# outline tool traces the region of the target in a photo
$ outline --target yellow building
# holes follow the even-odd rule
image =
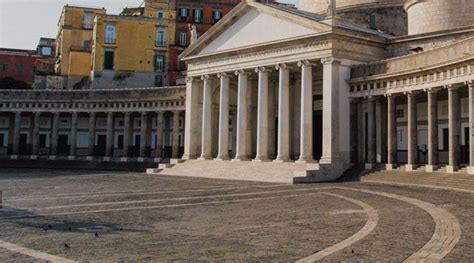
[[[174,6],[168,1],[146,1],[144,7],[136,8],[128,8],[120,15],[107,15],[101,14],[96,16],[94,24],[94,39],[92,47],[92,84],[94,88],[101,88],[113,82],[114,87],[155,86],[165,85],[169,84],[167,75],[169,56],[169,47],[175,43],[176,22],[175,24],[176,13]]]
[[[58,24],[59,30],[58,30],[56,50],[57,57],[56,68],[56,74],[63,76],[67,76],[70,80],[68,86],[73,85],[75,81],[72,79],[89,76],[91,71],[91,52],[93,32],[94,22],[94,17],[98,14],[105,14],[107,10],[103,9],[71,6],[66,5],[63,9]]]

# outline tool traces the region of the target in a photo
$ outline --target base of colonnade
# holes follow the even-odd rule
[[[334,181],[343,175],[344,171],[350,168],[352,165],[344,165],[340,163],[334,164],[303,163],[293,162],[284,162],[280,163],[272,162],[261,162],[243,161],[239,162],[216,160],[186,160],[186,161],[174,159],[170,164],[162,164],[156,169],[147,169],[147,174],[152,174],[176,176],[197,177],[219,179],[265,182],[284,183],[294,184],[295,183],[310,183]]]

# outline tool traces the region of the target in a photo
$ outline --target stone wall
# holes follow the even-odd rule
[[[435,0],[427,1],[411,0],[405,5],[408,15],[408,30],[410,35],[428,33],[442,30],[455,29],[462,27],[469,26],[474,24],[474,1],[470,0]]]
[[[351,9],[371,6],[372,7],[376,6],[380,7],[385,6],[391,6],[395,5],[402,6],[406,0],[336,0],[336,3],[338,11],[345,11]],[[299,0],[299,9],[310,12],[318,13],[322,13],[326,12],[327,8],[327,0]]]

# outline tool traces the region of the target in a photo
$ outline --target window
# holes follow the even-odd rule
[[[104,56],[104,70],[113,70],[114,68],[114,51],[112,50],[106,50]]]
[[[178,60],[178,69],[179,71],[183,71],[186,70],[186,63],[183,61],[179,59]]]
[[[179,44],[182,46],[186,46],[187,44],[187,32],[183,31],[182,30],[179,34]]]
[[[106,30],[105,43],[108,44],[115,44],[116,40],[116,26],[112,24],[108,24],[107,26],[106,24]]]
[[[156,87],[160,87],[163,86],[163,76],[161,75],[156,75],[155,78],[155,85]]]
[[[214,10],[213,13],[213,23],[217,23],[222,17],[222,12],[218,10]]]
[[[44,56],[51,56],[52,54],[52,48],[50,47],[41,47],[41,55]]]
[[[157,18],[160,19],[164,19],[164,12],[162,11],[158,11],[157,14]]]
[[[0,71],[5,72],[8,70],[8,65],[6,64],[0,64]]]
[[[369,18],[370,29],[377,29],[376,26],[376,18],[374,14],[371,14]]]
[[[156,31],[156,36],[155,45],[158,46],[165,46],[165,29],[161,28],[157,28]]]
[[[188,17],[188,12],[189,12],[187,8],[180,8],[179,10],[180,20],[183,21],[187,21]]]
[[[40,134],[40,148],[46,148],[47,146],[47,134]]]
[[[118,136],[117,146],[119,146],[116,148],[120,149],[123,149],[124,147],[124,135],[120,134]]]
[[[23,73],[24,71],[24,65],[20,64],[17,64],[16,67],[16,71],[19,73]]]
[[[5,137],[6,137],[4,133],[0,133],[0,147],[4,147],[6,146],[5,143]]]
[[[402,109],[397,109],[396,112],[396,117],[399,118],[404,118],[404,110]]]
[[[164,72],[165,68],[165,59],[164,55],[163,55],[159,54],[161,55],[156,55],[155,60],[155,71],[160,72]]]
[[[194,22],[197,23],[202,23],[203,21],[203,10],[201,9],[195,9],[194,12]]]
[[[84,22],[83,27],[86,29],[92,29],[93,27],[93,22],[94,14],[92,13],[85,13],[84,16]]]
[[[78,132],[77,135],[77,147],[80,148],[88,148],[89,144],[89,133],[87,132]]]

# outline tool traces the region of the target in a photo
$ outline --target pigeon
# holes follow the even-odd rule
[[[73,229],[70,227],[68,227],[68,230],[71,231]]]
[[[119,231],[123,231],[122,227],[121,229],[120,227]]]
[[[47,227],[50,229],[54,228],[52,226],[48,224]]]
[[[98,237],[100,235],[97,233],[95,233],[95,236]]]
[[[70,247],[66,242],[64,245],[65,248],[70,248]]]
[[[43,228],[43,229],[46,233],[48,230],[47,228]]]
[[[353,255],[354,251],[354,250],[351,251]]]

